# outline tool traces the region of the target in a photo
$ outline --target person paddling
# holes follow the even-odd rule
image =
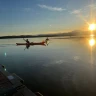
[[[49,40],[48,36],[45,40],[46,44],[48,40],[49,42]]]
[[[30,43],[28,39],[24,40],[26,39],[23,38],[24,41],[27,41],[25,42],[29,44]]]
[[[45,43],[48,45],[49,38],[48,37],[45,39]]]
[[[47,36],[46,40],[48,41],[49,39]]]

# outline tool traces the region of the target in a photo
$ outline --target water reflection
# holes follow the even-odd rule
[[[95,40],[92,36],[91,39],[89,40],[89,44],[92,48],[95,44]]]
[[[5,52],[4,54],[6,58],[7,54],[7,53]]]
[[[90,36],[91,38],[89,40],[89,44],[91,48],[91,54],[90,52],[91,60],[91,68],[93,69],[94,60],[93,57],[93,46],[95,46],[95,42],[96,44],[94,37],[94,35],[92,33]]]
[[[28,49],[29,49],[30,45],[26,45],[25,49],[23,50]]]
[[[94,35],[92,34],[89,36],[94,37]]]
[[[80,39],[76,38],[77,39],[62,39],[52,40],[51,44],[47,47],[39,45],[30,46],[30,49],[32,48],[32,50],[29,50],[24,51],[25,45],[18,47],[14,45],[13,47],[8,45],[9,43],[3,48],[4,47],[0,47],[0,63],[5,65],[8,71],[12,73],[14,72],[15,73],[23,79],[26,86],[30,89],[35,92],[39,91],[41,93],[45,96],[95,96],[96,94],[96,50],[94,50],[95,48],[90,46],[89,43],[90,39],[91,41],[91,36],[89,40],[81,38]],[[24,42],[17,39],[14,39],[9,41],[13,43],[11,44],[15,44],[17,42]],[[33,38],[31,39],[35,41],[34,42],[40,41],[40,39],[33,39]],[[4,53],[6,52],[7,57],[5,59]]]
[[[33,45],[26,45],[25,49],[23,50],[28,49],[32,46],[35,46]],[[46,46],[47,45],[48,47],[48,44],[34,44],[37,45]]]

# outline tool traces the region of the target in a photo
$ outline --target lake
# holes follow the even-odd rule
[[[6,69],[11,73],[15,73],[19,76],[25,81],[24,84],[30,89],[34,92],[38,92],[38,91],[44,95],[45,96],[96,96],[96,51],[96,47],[95,42],[91,47],[89,43],[90,39],[91,38],[73,38],[69,39],[59,38],[51,38],[48,46],[38,46],[40,45],[35,46],[31,46],[29,49],[25,49],[26,46],[16,46],[16,43],[21,43],[25,42],[21,39],[1,39],[0,42],[0,64],[1,64],[5,65]],[[39,42],[45,39],[46,38],[32,38],[34,39],[29,38],[30,41]]]

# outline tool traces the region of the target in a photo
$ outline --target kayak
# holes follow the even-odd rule
[[[32,43],[16,43],[16,45],[30,45],[28,46],[33,45],[45,45],[45,42],[36,42],[38,43],[34,42],[30,42]]]

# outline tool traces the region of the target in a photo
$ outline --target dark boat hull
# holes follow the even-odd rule
[[[32,42],[30,43],[17,43],[15,44],[19,46],[20,45],[30,45],[28,46],[33,45],[45,45],[45,42],[41,42],[37,43]]]

